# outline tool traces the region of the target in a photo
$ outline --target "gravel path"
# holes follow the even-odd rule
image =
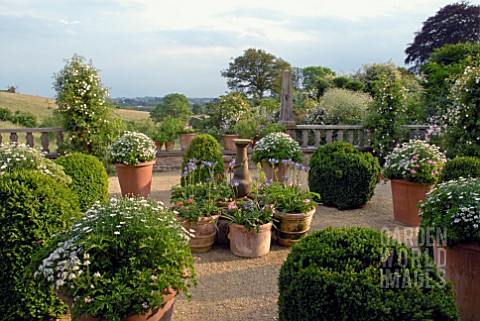
[[[183,294],[179,296],[175,305],[173,321],[186,321],[231,320],[239,321],[254,320],[258,321],[277,320],[277,299],[278,295],[277,280],[279,270],[291,249],[279,246],[272,242],[271,252],[265,257],[254,259],[239,258],[233,255],[226,246],[215,246],[211,252],[203,254],[195,254],[195,267],[198,277],[198,284],[196,288],[191,289],[192,298],[189,303]],[[406,243],[410,243],[416,236],[417,230],[397,225],[393,219],[393,211],[391,197],[390,184],[379,183],[376,188],[374,197],[364,208],[350,211],[340,211],[334,208],[319,205],[312,221],[311,231],[322,229],[326,227],[359,226],[370,227],[376,229],[385,229],[396,238]],[[162,201],[168,204],[171,186],[179,183],[180,179],[178,173],[174,172],[154,173],[151,198]],[[117,177],[111,177],[109,181],[111,194],[119,194],[119,189]]]

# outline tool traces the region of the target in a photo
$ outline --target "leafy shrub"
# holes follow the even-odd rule
[[[188,165],[191,160],[200,168],[195,176],[196,182],[202,182],[211,177],[210,170],[212,170],[215,176],[218,174],[223,175],[225,171],[223,155],[220,149],[220,145],[214,137],[208,134],[199,134],[191,142],[184,155],[182,166],[183,171],[187,170]],[[202,166],[202,161],[215,163],[212,169]],[[184,185],[185,181],[182,176],[182,185]]]
[[[11,121],[12,115],[12,111],[6,107],[0,106],[0,121]]]
[[[215,101],[208,104],[208,113],[212,124],[219,127],[223,133],[232,133],[238,121],[246,114],[252,113],[252,108],[244,95],[238,92],[232,92],[227,95],[221,96]]]
[[[356,92],[339,88],[333,88],[327,90],[321,98],[319,107],[325,110],[325,124],[358,124],[366,117],[368,108],[373,101],[370,95],[360,92]]]
[[[14,172],[20,170],[35,170],[52,177],[58,182],[64,184],[71,184],[71,178],[67,175],[65,173],[62,167],[56,164],[51,160],[44,157],[40,151],[25,144],[9,143],[9,144],[0,144],[0,176],[6,173]]]
[[[35,252],[44,247],[50,237],[63,229],[68,228],[73,218],[79,216],[80,212],[77,195],[66,186],[58,183],[52,178],[39,172],[28,170],[30,171],[18,171],[2,175],[0,181],[0,284],[0,312],[3,320],[43,320],[49,317],[61,317],[66,310],[53,293],[42,293],[33,278],[23,278],[23,270],[30,263],[31,257]]]
[[[69,155],[60,157],[56,161],[56,163],[62,166],[67,174],[72,178],[72,183],[71,187],[79,197],[80,206],[83,213],[86,211],[97,201],[103,202],[108,200],[108,175],[105,168],[100,160],[94,156],[78,153],[74,153]]]
[[[15,124],[16,124],[29,128],[33,128],[37,126],[37,119],[35,115],[29,112],[24,112],[16,110],[13,114],[10,121]]]
[[[325,122],[325,111],[322,107],[318,106],[315,106],[309,110],[305,116],[304,123],[310,125],[323,125]]]
[[[445,282],[431,259],[395,241],[379,231],[361,227],[355,227],[334,229],[329,227],[321,231],[317,231],[299,241],[292,249],[280,270],[278,308],[280,321],[297,320],[343,320],[383,320],[460,320],[456,309],[453,290],[450,282]]]
[[[444,136],[446,153],[448,158],[452,158],[456,156],[473,156],[480,157],[480,85],[480,66],[466,68],[463,75],[458,78],[451,90],[450,98],[453,103],[447,114],[447,127]]]
[[[375,186],[379,182],[381,169],[376,158],[369,153],[362,153],[346,142],[334,142],[318,148],[312,156],[310,163],[310,168],[308,177],[309,187],[311,191],[321,194],[321,202],[328,206],[334,206],[341,210],[348,209],[359,208],[363,206],[370,200],[374,193]]]
[[[445,182],[451,180],[455,180],[461,177],[467,178],[469,177],[476,178],[480,178],[480,158],[476,157],[464,157],[460,156],[446,162],[443,169],[440,173],[439,182]]]

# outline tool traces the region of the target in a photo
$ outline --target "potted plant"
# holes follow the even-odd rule
[[[267,178],[275,181],[279,181],[283,180],[289,163],[282,162],[282,160],[290,160],[294,162],[301,162],[303,154],[298,143],[294,140],[287,133],[275,132],[269,134],[258,141],[253,150],[252,159],[256,163],[261,162],[263,170],[265,171]]]
[[[142,133],[126,131],[118,140],[113,143],[107,151],[107,158],[116,168],[121,190],[123,196],[128,195],[133,195],[147,198],[150,195],[153,166],[156,161],[156,147],[152,139]]]
[[[142,198],[113,198],[107,203],[96,203],[68,230],[57,235],[37,257],[38,267],[34,277],[47,287],[53,287],[60,298],[70,305],[73,320],[90,317],[88,320],[133,320],[132,316],[138,316],[137,320],[170,320],[175,296],[181,291],[189,298],[189,287],[196,284],[193,260],[188,244],[189,237],[177,221],[172,212],[156,203]]]
[[[445,156],[435,145],[431,145],[423,141],[417,140],[412,140],[397,147],[386,157],[383,171],[383,176],[385,180],[391,179],[391,185],[395,219],[398,223],[410,226],[420,226],[421,217],[418,214],[418,202],[426,199],[426,194],[433,186],[437,180],[445,162]]]
[[[188,147],[190,143],[196,135],[196,133],[192,126],[188,125],[185,125],[180,133],[180,140],[181,148],[182,150],[186,150]]]
[[[170,117],[172,116],[168,116],[163,118],[158,127],[158,131],[157,133],[161,142],[165,143],[165,148],[167,151],[171,151],[174,149],[175,141],[178,137],[180,132],[182,131],[183,126],[183,122],[181,119]]]
[[[273,204],[275,209],[274,214],[274,223],[276,238],[278,243],[283,246],[292,246],[306,234],[310,228],[312,218],[316,210],[316,203],[315,199],[321,196],[317,193],[311,192],[306,188],[302,187],[300,183],[302,174],[307,173],[307,168],[298,163],[289,161],[289,167],[288,178],[281,182],[264,182],[258,187],[259,193],[264,199],[266,204]]]
[[[436,245],[434,255],[437,266],[445,271],[444,278],[452,281],[456,295],[456,301],[462,320],[476,320],[480,314],[480,308],[478,301],[480,294],[479,280],[480,270],[480,178],[461,178],[438,184],[429,192],[426,200],[420,203],[419,208],[422,219],[421,226],[423,231],[431,231],[430,235],[433,237]]]
[[[235,122],[231,121],[232,122],[224,122],[224,125],[222,137],[223,146],[225,150],[235,150],[236,148],[234,141],[234,139],[240,138],[239,137],[237,126]]]
[[[250,199],[239,200],[234,205],[230,205],[224,215],[230,221],[228,237],[230,241],[230,248],[233,254],[237,256],[253,258],[267,255],[270,251],[271,239],[271,232],[274,208],[272,204],[265,204],[256,198]]]

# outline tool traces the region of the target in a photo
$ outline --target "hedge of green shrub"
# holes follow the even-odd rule
[[[225,171],[223,157],[218,141],[214,137],[209,134],[200,134],[195,137],[187,148],[183,159],[182,168],[182,172],[188,171],[188,165],[193,162],[198,168],[195,172],[195,182],[199,182],[204,181],[211,176],[210,170],[213,170],[213,176],[218,174],[223,175]],[[202,167],[201,161],[217,163],[212,168]],[[182,179],[182,185],[186,182]]]
[[[28,170],[1,175],[0,185],[0,314],[3,321],[33,320],[42,320],[53,317],[61,317],[65,311],[65,307],[56,297],[53,293],[45,293],[41,291],[31,277],[24,278],[23,272],[25,267],[30,263],[31,257],[35,252],[44,247],[50,237],[60,231],[69,227],[73,217],[80,217],[80,210],[77,195],[65,185],[57,183],[53,178],[36,171]]]
[[[363,153],[359,151],[348,142],[333,142],[324,146],[320,146],[311,157],[308,178],[309,187],[312,192],[320,193],[321,197],[320,201],[325,205],[336,207],[341,210],[359,208],[363,206],[370,200],[374,193],[375,186],[379,182],[381,169],[377,159],[369,153]]]
[[[329,228],[315,232],[299,241],[292,249],[280,270],[278,308],[280,321],[299,320],[305,321],[314,320],[358,320],[389,320],[393,321],[404,320],[459,320],[451,283],[444,281],[431,258],[401,244],[391,239],[379,231],[361,227],[337,228]]]
[[[476,178],[480,178],[480,158],[476,157],[471,157],[461,156],[448,161],[444,164],[444,168],[440,173],[439,179],[439,183],[457,179],[461,177],[467,178],[469,177]]]
[[[80,207],[83,212],[87,211],[95,201],[100,201],[104,202],[108,200],[109,195],[108,190],[108,175],[105,168],[100,160],[94,156],[80,153],[75,153],[61,157],[56,160],[56,163],[62,166],[66,174],[72,178],[72,184],[70,186],[79,197]]]

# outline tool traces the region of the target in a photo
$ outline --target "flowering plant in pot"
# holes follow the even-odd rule
[[[196,284],[196,277],[193,266],[193,258],[188,247],[189,236],[177,221],[172,212],[160,204],[140,198],[113,198],[106,204],[96,203],[70,229],[59,234],[37,257],[38,268],[34,276],[47,287],[53,287],[60,297],[70,304],[73,317],[93,317],[103,320],[113,320],[118,321],[133,315],[156,314],[158,308],[167,303],[168,294],[174,294],[183,291],[189,299],[189,287]]]
[[[421,219],[418,213],[417,205],[419,201],[426,199],[426,193],[437,180],[445,162],[445,157],[435,145],[431,145],[423,141],[417,140],[412,140],[396,148],[386,157],[384,166],[383,175],[385,180],[390,179],[391,183],[395,220],[402,224],[412,226],[419,226]]]
[[[282,160],[291,160],[294,162],[301,162],[303,154],[298,143],[292,137],[285,133],[277,132],[269,134],[258,141],[253,149],[252,158],[253,162],[262,162],[263,170],[266,172],[267,178],[277,180],[282,180],[286,170],[287,164],[282,164]]]
[[[462,319],[473,320],[480,315],[480,309],[477,298],[480,297],[480,289],[477,284],[480,273],[480,178],[465,178],[461,177],[457,179],[438,184],[428,193],[427,199],[419,204],[422,230],[431,232],[423,235],[432,237],[435,241],[434,256],[437,265],[445,270],[445,279],[453,281],[457,303]],[[430,240],[418,240],[423,244],[431,244]]]

